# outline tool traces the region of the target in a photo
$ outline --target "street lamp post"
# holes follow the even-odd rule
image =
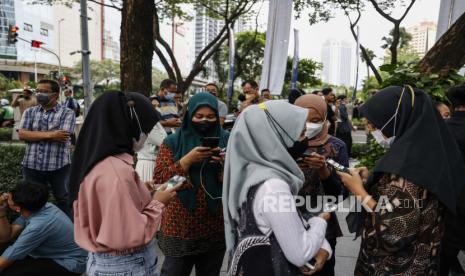
[[[90,55],[89,46],[88,27],[87,4],[87,0],[80,0],[81,32],[81,43],[82,65],[82,73],[84,96],[84,104],[85,108],[84,112],[84,116],[86,116],[89,110],[90,105],[92,100],[91,81],[90,74]]]
[[[58,44],[58,53],[60,60],[61,58],[61,24],[65,19],[66,18],[61,18],[58,22],[58,41],[59,39]]]

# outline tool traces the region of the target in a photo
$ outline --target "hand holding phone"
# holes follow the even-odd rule
[[[176,175],[171,178],[165,183],[167,187],[167,189],[177,190],[183,185],[186,180],[186,178],[182,176]]]
[[[215,148],[217,148],[219,145],[219,137],[203,137],[202,142],[202,147]]]
[[[306,163],[310,166],[310,168],[319,170],[324,168],[325,166],[325,162],[326,160],[324,156],[319,154],[315,152],[305,152],[304,155]]]
[[[153,193],[152,199],[160,202],[165,205],[169,204],[171,201],[176,195],[176,190],[167,188],[167,185],[163,184],[159,189],[158,188],[154,194]]]
[[[337,171],[343,172],[351,175],[351,174],[350,170],[346,167],[338,163],[332,159],[327,159],[326,162],[327,165],[333,168]]]

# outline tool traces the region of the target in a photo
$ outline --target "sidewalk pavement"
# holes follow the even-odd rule
[[[354,241],[354,234],[349,233],[346,222],[345,218],[348,213],[336,213],[344,236],[337,239],[336,252],[336,259],[335,276],[352,276],[355,266],[359,251],[360,245],[360,238]],[[220,276],[227,276],[227,257],[225,256]],[[164,257],[157,246],[157,253],[159,257],[159,270],[163,261]],[[194,270],[191,274],[191,276],[195,276]]]

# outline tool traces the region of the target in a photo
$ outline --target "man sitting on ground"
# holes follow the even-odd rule
[[[47,201],[49,195],[47,186],[35,183],[24,181],[16,186],[11,193],[5,193],[0,196],[0,242],[9,243],[15,240],[3,253],[0,258],[0,275],[29,275],[59,275],[63,276],[70,275],[79,275],[85,272],[87,253],[74,242],[74,229],[71,220],[57,207]],[[20,217],[10,224],[7,218],[6,212],[8,207],[14,211],[20,213]]]

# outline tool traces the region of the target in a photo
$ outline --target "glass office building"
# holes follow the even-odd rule
[[[14,0],[0,0],[0,59],[16,59],[16,45],[8,43],[8,38],[9,26],[10,24],[15,25],[15,17]]]

